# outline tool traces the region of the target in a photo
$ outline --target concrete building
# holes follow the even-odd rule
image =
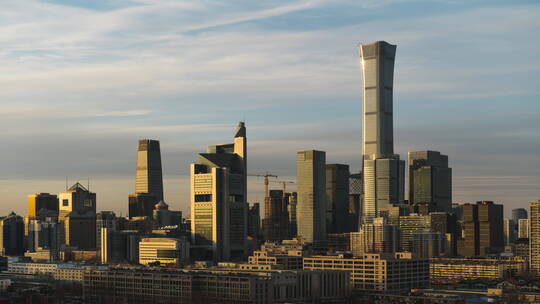
[[[427,259],[444,255],[445,251],[445,235],[438,232],[423,231],[413,232],[412,247],[412,251],[418,258],[422,258]]]
[[[349,201],[347,227],[347,232],[355,232],[359,231],[359,226],[361,221],[362,215],[362,194],[363,190],[362,177],[362,173],[357,173],[349,175]]]
[[[350,178],[349,166],[344,164],[326,164],[326,232],[336,234],[348,232],[347,225],[349,206],[349,176]]]
[[[363,256],[368,253],[394,253],[399,251],[400,245],[400,234],[399,227],[395,225],[389,225],[384,218],[375,218],[372,224],[362,224],[360,231],[350,233],[350,245],[353,256]]]
[[[72,211],[63,219],[64,233],[63,245],[64,244],[69,247],[73,247],[82,250],[96,250],[96,214],[91,211],[87,211],[86,213],[80,213],[76,211]]]
[[[298,235],[305,242],[319,244],[325,241],[326,237],[326,196],[325,192],[326,182],[326,174],[325,170],[326,156],[325,151],[308,150],[296,152],[296,162],[298,201],[296,210]]]
[[[527,211],[525,208],[517,208],[512,210],[512,218],[516,223],[519,222],[520,219],[527,219],[528,216]]]
[[[338,271],[289,271],[251,272],[231,270],[198,270],[187,271],[118,268],[104,270],[92,269],[85,272],[83,286],[85,300],[91,302],[101,302],[105,300],[116,302],[173,303],[235,303],[240,304],[295,303],[337,301],[344,301],[349,295],[350,290],[348,273]]]
[[[69,213],[75,211],[81,214],[85,214],[88,212],[96,214],[96,194],[91,192],[78,182],[74,184],[74,185],[64,192],[63,192],[58,195],[59,203],[59,220],[63,220]]]
[[[101,255],[101,243],[102,245],[101,238],[102,236],[101,229],[104,228],[108,229],[108,231],[115,231],[117,228],[117,219],[115,213],[111,211],[102,211],[96,214],[96,248],[98,259]]]
[[[7,256],[11,256],[22,255],[24,252],[24,239],[25,231],[23,218],[17,215],[13,211],[10,214],[4,217],[0,217],[0,255]]]
[[[412,214],[407,216],[399,216],[399,226],[401,234],[401,250],[406,251],[412,252],[413,248],[413,237],[414,233],[423,232],[431,232],[431,216],[427,215]]]
[[[171,265],[180,266],[189,263],[189,244],[187,241],[173,238],[156,238],[154,237],[150,238],[144,238],[139,241],[139,264],[146,265],[158,262],[163,265]]]
[[[451,258],[435,258],[430,260],[430,279],[432,283],[455,283],[463,281],[482,279],[487,280],[500,281],[512,276],[523,274],[527,268],[527,264],[526,260],[522,258],[504,259],[473,259]]]
[[[529,255],[529,265],[530,273],[535,276],[540,277],[540,200],[529,203],[529,226],[530,224],[529,233],[529,244],[530,248]]]
[[[394,154],[393,139],[393,75],[396,46],[383,41],[379,41],[372,43],[358,45],[362,61],[363,81],[363,185],[364,192],[363,205],[363,220],[369,223],[373,218],[378,216],[378,209],[403,202],[404,192],[405,161],[399,160],[399,155]]]
[[[243,258],[247,253],[247,211],[248,207],[247,198],[247,141],[245,124],[241,121],[236,130],[233,143],[212,146],[208,147],[208,153],[200,153],[198,163],[190,166],[191,193],[191,227],[193,246],[195,250],[200,251],[197,256],[218,261],[228,260],[232,258]]]
[[[248,230],[247,235],[252,237],[256,239],[260,238],[261,234],[261,225],[260,208],[260,204],[258,203],[254,203],[249,207],[248,214]]]
[[[37,217],[40,210],[45,209],[54,212],[58,217],[58,212],[59,208],[58,199],[57,195],[53,195],[48,193],[37,193],[35,194],[28,195],[28,216],[32,218]]]
[[[429,282],[429,264],[427,259],[413,259],[410,253],[397,253],[393,254],[365,254],[364,256],[353,258],[348,258],[342,255],[338,256],[316,256],[304,258],[303,264],[304,270],[338,270],[350,272],[351,286],[356,291],[379,292],[397,292],[408,291],[413,288],[425,288]]]
[[[152,217],[152,213],[155,205],[163,199],[163,192],[162,169],[160,149],[160,144],[158,140],[142,139],[138,143],[136,166],[135,193],[128,195],[129,217],[136,217],[145,216]]]
[[[282,190],[270,190],[267,197],[265,197],[264,216],[262,224],[264,239],[268,241],[281,241],[290,237],[289,217],[287,208],[288,198]]]
[[[436,151],[416,151],[408,153],[409,179],[409,202],[412,204],[433,204],[433,211],[442,212],[450,212],[452,201],[452,171],[448,164],[448,156]]]
[[[142,234],[135,230],[127,230],[117,231],[107,228],[103,228],[101,231],[101,242],[99,258],[102,264],[123,263],[139,263],[139,242],[142,237]]]
[[[511,244],[513,244],[516,239],[516,234],[517,230],[516,227],[517,223],[512,219],[504,219],[503,222],[503,230],[504,244],[507,246]]]
[[[302,269],[303,255],[303,251],[296,250],[287,252],[286,254],[262,250],[264,251],[255,251],[252,256],[248,256],[248,264],[253,265],[266,265],[273,266],[269,269],[274,269],[295,270]]]
[[[528,238],[529,236],[529,219],[519,219],[518,222],[518,239],[521,238]]]
[[[502,252],[504,248],[503,219],[503,206],[494,203],[490,201],[481,201],[474,204],[462,204],[462,218],[461,222],[462,228],[462,239],[458,240],[458,254],[467,257],[484,257],[490,254],[496,254]]]
[[[289,217],[289,235],[292,237],[297,237],[298,233],[297,222],[297,205],[298,199],[297,192],[292,192],[290,193],[286,193],[286,197],[288,201],[287,206],[288,213]]]
[[[28,228],[27,245],[27,252],[32,253],[45,250],[49,250],[51,255],[48,259],[53,259],[57,258],[57,254],[62,241],[61,237],[62,225],[58,222],[56,218],[46,218],[42,219],[33,219],[29,221],[27,228]]]

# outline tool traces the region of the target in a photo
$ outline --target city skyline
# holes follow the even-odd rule
[[[426,149],[441,151],[449,156],[454,175],[453,201],[491,200],[505,205],[507,218],[511,208],[526,207],[527,202],[537,200],[540,181],[537,158],[539,135],[535,131],[539,110],[535,70],[540,62],[532,54],[538,53],[538,42],[523,41],[538,28],[538,22],[529,22],[539,6],[523,0],[512,6],[495,1],[490,6],[477,1],[472,5],[439,3],[428,6],[429,16],[414,16],[410,13],[373,31],[384,22],[364,20],[356,22],[349,14],[341,24],[331,24],[332,13],[323,14],[320,28],[309,27],[309,15],[331,6],[323,1],[279,4],[275,7],[248,7],[246,12],[224,12],[225,21],[175,31],[173,25],[156,25],[156,29],[128,28],[132,16],[166,14],[167,8],[180,13],[205,7],[190,8],[146,2],[155,9],[146,14],[123,0],[115,7],[74,8],[52,0],[58,16],[76,11],[88,22],[104,19],[102,28],[92,31],[84,27],[71,27],[66,36],[35,42],[10,36],[11,26],[0,37],[11,45],[0,59],[8,73],[0,82],[9,89],[3,91],[0,112],[7,118],[1,123],[7,131],[0,137],[9,148],[0,153],[4,167],[0,176],[5,197],[0,212],[26,214],[26,195],[38,192],[58,193],[64,190],[65,176],[73,183],[79,180],[83,183],[90,177],[92,192],[97,193],[97,210],[127,211],[127,195],[133,191],[134,146],[139,138],[154,138],[162,142],[165,200],[174,209],[189,210],[189,163],[194,161],[193,156],[210,142],[218,142],[230,132],[230,126],[245,117],[250,129],[250,172],[257,173],[269,171],[285,178],[294,176],[295,151],[314,148],[327,152],[327,163],[346,163],[356,173],[361,167],[361,101],[359,64],[354,44],[383,40],[399,45],[395,71],[395,151],[405,160],[407,152]],[[70,19],[54,21],[37,16],[34,22],[23,26],[13,19],[8,24],[31,31],[34,26],[45,25],[43,31],[75,22]],[[184,57],[203,65],[216,78],[200,73],[189,83],[182,73],[192,73],[194,65],[178,61]],[[138,47],[130,48],[131,38],[112,43],[113,31],[138,34],[146,38]],[[383,8],[395,15],[401,4],[391,1],[365,8],[366,16],[380,14]],[[250,177],[248,200],[263,202],[263,182]],[[505,17],[517,21],[505,28],[475,20],[479,14],[487,18]],[[123,80],[99,78],[111,71],[105,67],[110,63],[117,79],[135,72],[152,72],[144,77],[126,76]],[[50,4],[29,1],[29,15],[48,9]],[[207,92],[209,83],[216,83],[216,93],[222,94],[227,103],[212,102],[216,97]],[[441,30],[457,16],[467,29]],[[290,22],[295,17],[301,17],[288,33],[279,23]],[[281,42],[270,45],[258,37],[262,33],[275,38]],[[315,50],[302,47],[317,41],[327,42]],[[8,11],[18,12],[22,5],[9,1]],[[133,89],[149,79],[148,92]],[[440,33],[420,28],[422,24],[432,24]],[[289,84],[279,80],[280,74],[292,75]],[[117,58],[121,51],[134,51],[124,60]],[[522,43],[517,57],[511,44]],[[207,48],[209,53],[195,56],[192,52]],[[220,44],[231,47],[236,42],[240,47],[224,51]],[[233,77],[229,69],[247,70]],[[164,36],[151,39],[153,31],[162,32]],[[341,12],[354,4],[336,5]],[[252,71],[269,69],[267,76]],[[217,59],[211,59],[215,50],[221,52]],[[102,49],[103,43],[111,43],[111,49]],[[225,33],[231,41],[217,38]],[[422,49],[435,41],[432,49]],[[509,96],[514,106],[506,106]],[[179,48],[183,54],[170,54]],[[112,26],[118,20],[127,22]],[[282,49],[274,62],[270,61]],[[172,74],[172,67],[180,71]]]

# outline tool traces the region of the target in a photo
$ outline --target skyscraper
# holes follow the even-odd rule
[[[24,252],[24,223],[23,218],[12,212],[8,216],[0,217],[0,255],[7,256],[11,256],[22,255]]]
[[[408,153],[409,179],[409,201],[414,204],[433,204],[431,210],[439,212],[450,212],[452,201],[452,172],[448,165],[448,156],[444,155],[436,151],[416,151]]]
[[[158,201],[163,200],[163,192],[162,171],[160,149],[160,144],[158,140],[142,139],[144,140],[139,140],[137,155],[136,176],[135,193],[149,193],[155,195]]]
[[[218,261],[227,260],[244,256],[247,250],[247,173],[247,141],[245,123],[240,121],[235,134],[234,143],[209,146],[207,153],[200,153],[198,157],[198,163],[190,165],[191,195],[191,227],[193,246],[194,250],[199,252],[199,257],[212,259]]]
[[[281,241],[289,238],[290,229],[289,228],[289,219],[287,206],[288,198],[282,190],[269,190],[269,196],[265,198],[264,218],[262,221],[264,240],[269,241]]]
[[[326,237],[326,220],[325,216],[326,210],[325,194],[326,178],[325,169],[326,155],[324,151],[308,150],[297,152],[296,159],[296,163],[298,199],[296,210],[297,220],[297,231],[302,240],[309,243],[319,243],[325,241]]]
[[[503,220],[503,205],[495,204],[490,201],[481,201],[474,204],[466,204],[462,205],[463,210],[462,217],[462,229],[464,238],[458,242],[458,254],[463,256],[470,257],[479,256],[484,257],[490,254],[496,254],[502,252],[504,247]]]
[[[385,218],[380,217],[374,219],[372,224],[362,224],[359,232],[354,232],[350,233],[350,238],[351,250],[354,256],[361,256],[367,253],[394,253],[399,251],[400,247],[400,231],[398,226],[387,224]]]
[[[529,263],[530,273],[536,276],[540,276],[540,200],[534,202],[530,202],[529,219]]]
[[[151,218],[154,207],[159,201],[163,200],[163,191],[162,170],[160,150],[160,145],[158,140],[143,139],[139,140],[137,153],[136,170],[135,193],[129,195],[128,199],[129,209],[129,217],[147,216]]]
[[[349,166],[344,164],[328,164],[326,167],[326,227],[327,233],[342,233],[347,232],[349,215],[348,217],[349,205]]]
[[[363,73],[363,187],[364,194],[363,209],[363,218],[365,222],[371,222],[373,218],[377,216],[378,208],[387,207],[392,204],[402,202],[404,195],[404,178],[405,164],[393,150],[393,77],[396,46],[383,41],[379,41],[374,43],[358,45],[362,61]]]
[[[512,218],[516,224],[517,223],[518,223],[520,219],[527,219],[527,210],[524,208],[517,208],[512,210]]]
[[[58,196],[47,193],[35,193],[37,194],[28,195],[28,216],[33,218],[37,217],[40,210],[45,209],[54,212],[58,216]]]

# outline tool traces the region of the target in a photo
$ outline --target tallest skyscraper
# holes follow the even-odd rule
[[[364,222],[370,223],[374,217],[378,217],[378,209],[402,202],[404,195],[404,184],[405,162],[399,159],[399,155],[394,154],[393,143],[393,80],[396,46],[383,41],[379,41],[372,43],[358,45],[362,62],[363,76],[363,172],[364,179],[363,192],[363,212]]]

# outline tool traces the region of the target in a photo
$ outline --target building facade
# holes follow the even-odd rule
[[[393,77],[396,46],[383,41],[379,41],[374,43],[358,45],[362,62],[363,82],[363,166],[363,220],[369,223],[377,216],[378,209],[402,202],[404,197],[405,162],[399,159],[399,155],[394,154],[393,139]]]
[[[298,201],[296,209],[298,235],[304,241],[308,243],[320,243],[325,241],[326,237],[326,196],[325,192],[326,182],[326,174],[325,169],[326,157],[326,153],[322,151],[310,150],[296,152],[296,162]]]
[[[180,266],[189,263],[189,244],[187,241],[173,238],[161,238],[154,237],[150,238],[142,238],[139,243],[139,264],[146,265],[156,263],[164,265],[169,265]]]
[[[529,265],[530,273],[535,276],[540,276],[540,200],[529,203],[529,239]]]
[[[46,193],[38,193],[34,194],[28,195],[28,216],[32,218],[37,217],[39,212],[43,209],[51,211],[58,216],[58,207],[59,209],[58,199],[57,195]]]
[[[326,227],[327,233],[343,233],[348,232],[347,225],[349,206],[349,176],[350,178],[349,166],[344,164],[326,164]]]

